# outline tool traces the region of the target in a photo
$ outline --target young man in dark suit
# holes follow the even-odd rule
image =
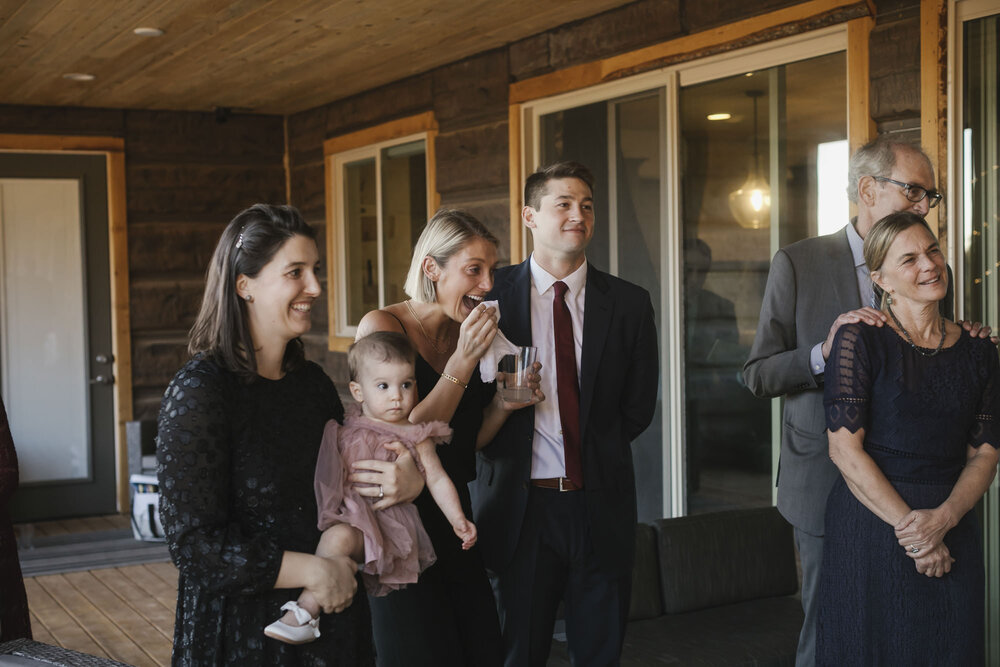
[[[636,518],[635,484],[630,444],[650,423],[657,399],[658,353],[652,305],[647,290],[602,272],[588,263],[585,252],[594,230],[592,175],[583,165],[564,161],[539,170],[526,180],[522,223],[531,230],[534,250],[526,262],[498,270],[489,299],[499,299],[501,331],[515,344],[537,346],[545,402],[513,413],[495,439],[479,452],[473,502],[480,543],[497,598],[508,666],[544,665],[548,656],[558,604],[564,601],[567,640],[572,661],[579,665],[618,665],[629,607]]]

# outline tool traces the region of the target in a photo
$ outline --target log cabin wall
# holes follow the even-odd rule
[[[320,232],[320,248],[325,247],[323,140],[398,118],[433,110],[440,128],[436,143],[436,177],[442,205],[467,209],[489,226],[501,241],[501,261],[509,259],[508,84],[618,54],[800,3],[776,0],[747,3],[737,0],[641,0],[400,81],[288,117],[236,114],[219,123],[216,114],[0,105],[0,132],[124,137],[126,150],[134,418],[153,418],[168,380],[186,358],[185,337],[197,310],[209,256],[225,223],[239,210],[257,201],[286,201],[285,143],[287,138],[289,199]],[[896,132],[915,141],[919,136],[920,96],[919,61],[919,3],[915,0],[875,0],[879,18],[871,36],[871,112],[880,132]],[[306,338],[307,356],[319,362],[343,389],[347,379],[345,355],[327,351],[327,306],[322,298],[314,314],[314,330]]]
[[[290,198],[313,226],[325,228],[323,140],[396,119],[433,110],[440,129],[435,146],[436,178],[442,206],[461,207],[480,218],[500,240],[501,263],[509,259],[510,202],[508,124],[509,84],[550,72],[623,53],[801,3],[776,0],[747,3],[737,0],[643,0],[554,29],[437,69],[288,117]],[[915,141],[919,136],[919,2],[915,0],[880,0],[874,3],[880,16],[871,37],[872,114],[880,132],[898,132]],[[310,358],[320,360],[338,384],[347,383],[344,355],[326,350],[327,319],[324,314],[314,317],[314,328],[307,343]]]
[[[15,106],[0,106],[0,132],[34,134],[123,137],[125,141],[130,311],[133,381],[133,419],[155,418],[166,384],[187,358],[186,335],[198,311],[209,259],[224,226],[239,210],[259,201],[281,203],[286,200],[283,120],[281,116],[233,115],[220,122],[213,113],[202,113]]]
[[[900,139],[920,143],[920,98],[921,94],[920,69],[920,4],[918,0],[876,0],[877,13],[876,24],[870,36],[870,75],[871,115],[876,124],[879,134],[891,133]]]

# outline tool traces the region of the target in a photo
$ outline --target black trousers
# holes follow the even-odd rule
[[[548,657],[559,603],[564,602],[567,640],[570,658],[574,665],[593,667],[619,664],[630,600],[631,575],[618,576],[601,571],[594,551],[587,516],[584,491],[561,492],[557,490],[531,487],[522,532],[511,563],[504,573],[493,573],[492,582],[498,603],[507,667],[544,666]]]
[[[420,575],[418,582],[383,597],[369,597],[376,652],[376,662],[379,667],[500,667],[503,653],[495,602],[478,546],[465,552],[448,522],[426,489],[416,501],[424,526],[434,545],[438,561]],[[466,515],[472,516],[468,490],[463,483],[456,486]]]

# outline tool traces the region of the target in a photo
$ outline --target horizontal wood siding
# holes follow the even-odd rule
[[[256,202],[285,203],[284,122],[281,116],[234,114],[221,121],[212,113],[38,107],[0,105],[0,132],[7,134],[34,134],[119,137],[124,139],[129,280],[130,328],[132,348],[133,410],[134,419],[155,418],[166,383],[186,359],[186,336],[199,307],[207,266],[216,242],[226,223],[240,210]]]

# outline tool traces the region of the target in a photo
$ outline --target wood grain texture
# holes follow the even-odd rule
[[[946,39],[947,31],[947,0],[922,0],[920,4],[920,113],[921,145],[931,161],[937,178],[938,191],[947,192],[947,91],[946,87],[947,61]],[[940,206],[929,211],[926,220],[936,231],[943,250],[947,256],[947,225],[945,215],[946,207]]]
[[[634,0],[520,0],[429,3],[424,0],[383,0],[374,3],[351,0],[283,0],[279,2],[230,2],[226,0],[180,0],[149,2],[93,2],[89,0],[36,0],[0,3],[0,103],[69,106],[187,110],[208,110],[221,107],[285,114],[308,109],[515,42],[529,36],[627,4]],[[155,26],[167,31],[161,38],[146,38],[133,35],[134,27]],[[81,71],[97,76],[92,82],[66,81],[62,74]]]
[[[36,640],[62,647],[139,666],[165,666],[170,664],[176,599],[177,571],[171,563],[160,563],[155,566],[141,565],[26,578],[25,583],[31,612],[33,636]]]
[[[747,46],[765,41],[868,15],[871,7],[863,0],[811,0],[754,17],[732,22],[612,57],[574,65],[554,72],[511,84],[509,103],[525,102],[575,90],[675,63]]]

